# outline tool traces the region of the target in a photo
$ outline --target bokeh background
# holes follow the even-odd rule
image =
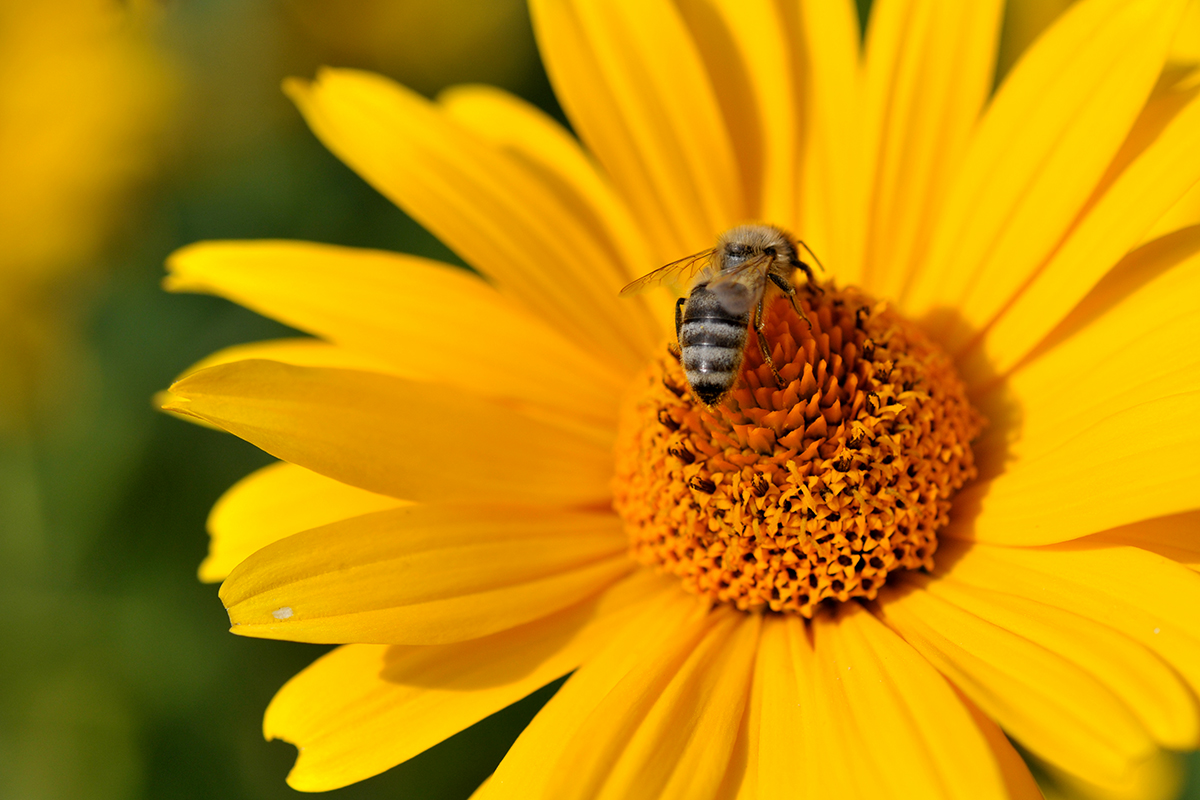
[[[526,9],[515,0],[0,0],[0,798],[108,800],[118,798],[296,798],[283,780],[295,755],[292,745],[262,740],[261,715],[275,690],[326,648],[233,637],[215,590],[195,577],[207,543],[203,527],[210,506],[226,487],[271,459],[237,439],[156,413],[150,398],[187,365],[228,344],[289,335],[283,327],[215,297],[166,295],[159,287],[165,256],[191,241],[219,238],[294,238],[456,258],[322,148],[278,89],[286,75],[311,76],[321,63],[377,70],[429,95],[459,82],[501,85],[562,118],[537,57]],[[518,732],[554,690],[552,686],[378,778],[330,794],[338,798],[464,798],[488,775]],[[1050,0],[1011,17],[1006,35],[1011,52],[1066,3]],[[1181,781],[1185,796],[1200,800],[1197,760],[1190,756]]]

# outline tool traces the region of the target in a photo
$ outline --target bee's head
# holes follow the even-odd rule
[[[774,226],[762,225],[743,225],[729,230],[720,238],[719,245],[723,262],[728,266],[734,266],[750,259],[766,256],[789,264],[796,256],[795,247],[788,235]]]

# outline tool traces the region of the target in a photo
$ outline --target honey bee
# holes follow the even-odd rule
[[[678,299],[675,309],[675,325],[682,363],[688,383],[696,396],[708,406],[717,404],[734,385],[743,362],[749,324],[753,324],[761,354],[780,388],[782,384],[765,337],[764,302],[770,283],[788,298],[798,315],[807,320],[797,301],[791,275],[797,269],[804,273],[810,291],[821,293],[810,266],[797,257],[797,241],[778,227],[756,224],[736,227],[720,235],[716,246],[666,265],[627,285],[620,293],[625,297],[658,285],[689,285],[688,294]],[[820,261],[802,241],[798,242],[820,266]]]

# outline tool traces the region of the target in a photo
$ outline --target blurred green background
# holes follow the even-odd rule
[[[445,249],[322,148],[278,89],[285,75],[311,76],[320,63],[376,69],[430,95],[456,82],[501,84],[561,117],[537,58],[526,10],[520,0],[175,0],[169,3],[62,0],[56,10],[26,14],[7,0],[0,19],[0,122],[0,162],[6,173],[0,225],[0,534],[0,798],[295,798],[284,782],[295,748],[261,737],[261,715],[276,689],[326,648],[232,637],[214,586],[199,584],[194,573],[206,550],[205,516],[223,490],[270,459],[242,441],[155,413],[149,399],[189,364],[224,346],[287,334],[282,327],[215,297],[168,295],[159,289],[164,257],[186,243],[211,238],[294,238],[454,258]],[[457,798],[469,796],[551,691],[551,687],[378,778],[331,794],[343,798]],[[1194,768],[1186,796],[1200,799]],[[97,23],[63,26],[61,14]],[[24,183],[11,177],[28,165]]]

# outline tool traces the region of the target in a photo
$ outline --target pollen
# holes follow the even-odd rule
[[[622,408],[616,450],[614,506],[624,521],[634,559],[680,578],[686,590],[747,611],[766,609],[811,617],[821,603],[874,597],[894,570],[932,569],[938,529],[947,523],[952,495],[976,474],[970,443],[983,427],[948,356],[912,323],[854,288],[826,289],[800,300],[807,322],[781,297],[769,306],[765,335],[781,379],[778,386],[751,329],[739,380],[718,405],[707,406],[692,394],[674,348],[667,348],[635,380]]]

